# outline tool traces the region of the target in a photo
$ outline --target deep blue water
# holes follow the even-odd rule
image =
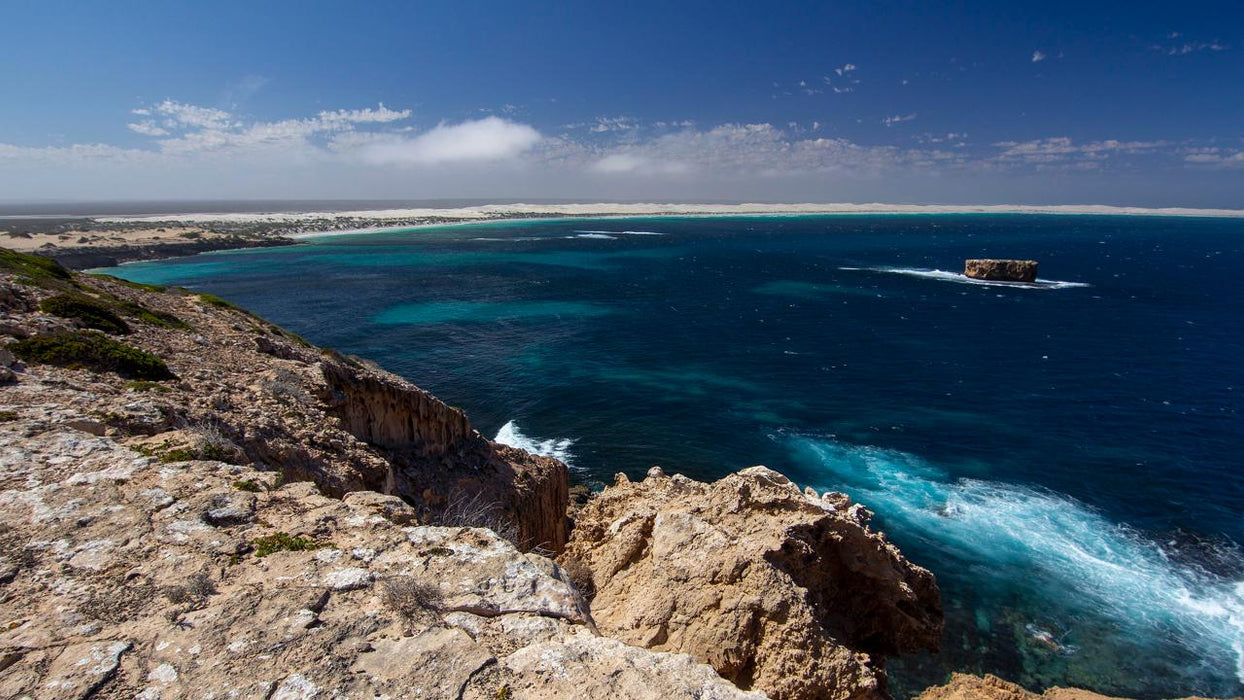
[[[938,574],[949,619],[942,653],[891,662],[892,683],[899,695],[942,679],[951,670],[994,672],[1038,690],[1053,683],[1141,697],[1244,693],[1244,560],[1235,543],[1244,541],[1244,221],[1137,217],[928,215],[529,221],[326,238],[295,248],[241,251],[125,266],[115,271],[129,279],[209,290],[323,344],[373,359],[468,411],[480,431],[568,457],[581,481],[607,482],[617,470],[638,477],[652,464],[707,480],[761,462],[804,484],[845,491],[877,512],[876,523],[914,560]],[[964,257],[1038,258],[1043,279],[1072,283],[1038,289],[980,285],[928,270],[960,270]]]

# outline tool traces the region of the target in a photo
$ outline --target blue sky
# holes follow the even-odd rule
[[[11,0],[5,4],[5,59],[0,68],[0,199],[360,197],[531,197],[1000,203],[1084,203],[1244,207],[1244,4],[1224,3],[757,2],[520,3],[516,2],[34,2]]]

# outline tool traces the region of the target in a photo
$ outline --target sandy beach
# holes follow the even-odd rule
[[[926,205],[868,203],[728,204],[637,203],[617,204],[607,203],[555,204],[520,204],[487,205],[453,208],[415,208],[326,212],[222,213],[197,213],[136,217],[100,217],[97,221],[117,223],[175,223],[188,224],[213,222],[230,223],[297,223],[314,221],[439,219],[449,221],[471,221],[541,217],[572,217],[696,215],[855,214],[1024,214],[1244,217],[1244,210],[1233,209],[1124,207],[1104,205]]]

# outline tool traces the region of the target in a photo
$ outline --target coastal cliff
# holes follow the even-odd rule
[[[24,381],[4,390],[9,399],[70,403],[86,414],[79,423],[91,433],[115,435],[153,454],[229,454],[237,461],[281,473],[284,479],[313,481],[325,493],[338,498],[351,491],[370,490],[398,496],[413,506],[422,521],[464,525],[487,524],[502,530],[522,547],[560,551],[566,540],[567,469],[562,463],[492,443],[473,431],[466,416],[402,379],[357,360],[311,346],[303,340],[216,297],[130,284],[110,278],[69,273],[42,258],[10,254],[0,261],[12,273],[2,282],[0,336],[50,347],[30,350],[44,355],[26,364]],[[155,357],[166,369],[159,383],[126,371],[82,371],[91,364],[73,356],[56,361],[57,343],[73,354],[84,344],[111,344],[114,355],[135,351]],[[41,260],[52,267],[39,267],[30,261]]]
[[[655,470],[640,484],[621,476],[580,511],[563,561],[585,570],[595,594],[590,611],[602,632],[626,642],[656,650],[691,654],[743,688],[762,690],[777,700],[805,698],[885,699],[884,656],[938,648],[943,614],[933,574],[908,562],[884,536],[868,528],[869,513],[842,494],[801,491],[783,475],[763,467],[752,467],[709,484]]]
[[[885,657],[938,647],[942,618],[936,581],[869,526],[869,512],[843,494],[802,491],[779,473],[758,466],[707,484],[654,469],[642,483],[620,479],[577,511],[574,533],[567,528],[568,471],[561,462],[493,443],[471,428],[467,415],[402,379],[361,360],[319,348],[217,297],[70,272],[48,259],[0,252],[0,697],[323,698],[833,698],[837,700],[885,698]],[[966,679],[947,698],[997,700]]]

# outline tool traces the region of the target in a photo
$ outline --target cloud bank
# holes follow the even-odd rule
[[[427,197],[508,196],[620,198],[636,196],[697,197],[792,197],[828,201],[867,197],[875,201],[1033,201],[1020,196],[998,194],[1005,189],[1022,194],[1064,192],[1110,191],[1108,184],[1148,173],[1146,188],[1169,196],[1174,191],[1159,174],[1202,197],[1185,203],[1237,206],[1244,202],[1212,200],[1211,173],[1244,172],[1244,144],[1178,141],[1076,140],[1059,134],[1035,139],[975,142],[961,132],[928,133],[915,127],[917,114],[878,115],[888,143],[872,144],[823,135],[823,124],[728,123],[702,126],[690,120],[641,121],[632,117],[602,116],[590,121],[542,129],[510,117],[491,116],[420,126],[412,110],[384,106],[322,111],[311,116],[270,121],[251,119],[229,110],[166,100],[132,110],[132,119],[118,125],[119,143],[36,146],[0,143],[0,190],[6,199],[38,198]],[[833,72],[850,75],[856,67],[847,63]],[[1069,179],[1078,173],[1098,177],[1095,181]],[[1049,180],[1050,172],[1066,173],[1068,179]]]

